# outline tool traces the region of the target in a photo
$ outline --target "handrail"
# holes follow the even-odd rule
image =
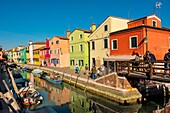
[[[142,72],[147,74],[149,79],[152,79],[153,75],[160,75],[158,76],[162,75],[162,76],[164,75],[164,71],[169,70],[169,73],[165,73],[168,75],[170,75],[170,69],[170,68],[165,68],[164,65],[165,63],[169,63],[170,65],[170,62],[163,61],[161,60],[153,62],[149,61],[145,61],[141,60],[139,62],[141,63],[137,66],[132,65],[133,62],[136,62],[131,60],[129,61],[116,61],[116,67],[117,73],[122,72],[127,72],[127,75],[130,76],[133,71],[133,73],[136,72]],[[137,69],[135,70],[132,69]]]

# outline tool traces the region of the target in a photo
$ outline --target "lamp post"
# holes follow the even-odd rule
[[[148,50],[148,36],[147,31],[147,27],[145,28],[146,36],[144,42],[146,45],[146,53]]]

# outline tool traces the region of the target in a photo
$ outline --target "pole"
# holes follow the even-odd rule
[[[146,27],[145,31],[146,29],[146,53],[148,50],[148,38],[147,27]]]

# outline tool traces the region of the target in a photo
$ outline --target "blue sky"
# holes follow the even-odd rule
[[[91,21],[97,25],[97,26],[101,24],[108,16],[115,16],[119,17],[132,19],[136,19],[155,13],[155,6],[156,2],[161,2],[162,4],[160,9],[159,7],[156,11],[158,15],[162,20],[162,26],[170,28],[170,15],[169,13],[170,9],[169,5],[170,1],[168,0],[0,0],[0,45],[2,45],[3,49],[10,49],[19,45],[27,45],[30,39],[34,42],[39,41],[45,41],[46,37],[51,38],[56,35],[61,36],[66,36],[66,30],[70,29],[72,33],[72,31],[76,28],[89,29]]]

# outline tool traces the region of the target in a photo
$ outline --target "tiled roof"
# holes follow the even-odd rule
[[[54,36],[54,37],[65,40],[70,40],[66,37],[62,36]]]

